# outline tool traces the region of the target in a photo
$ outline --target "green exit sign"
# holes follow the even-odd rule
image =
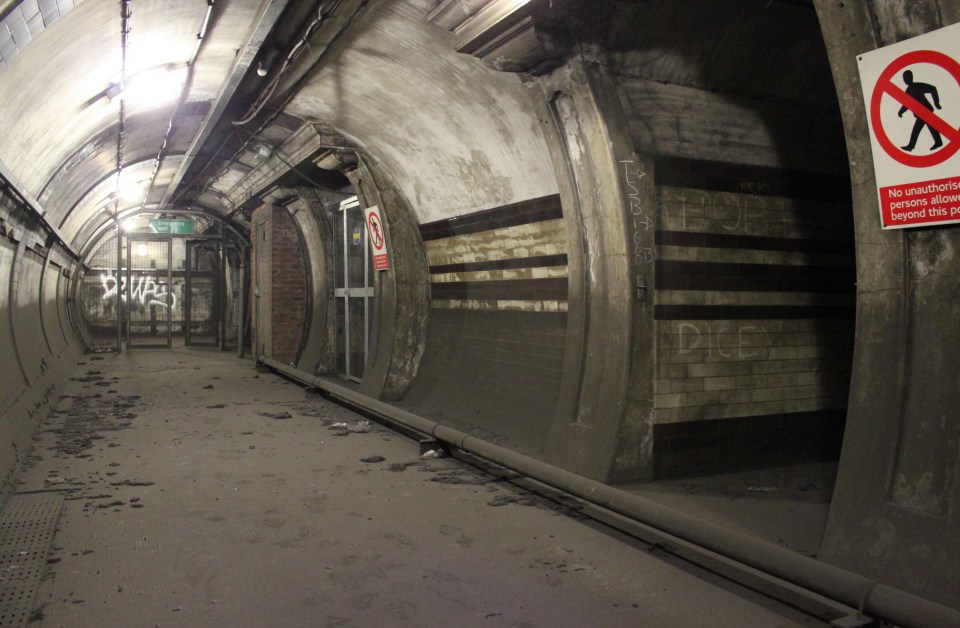
[[[189,235],[193,234],[194,221],[187,219],[151,219],[149,222],[149,228],[152,233],[162,234]]]

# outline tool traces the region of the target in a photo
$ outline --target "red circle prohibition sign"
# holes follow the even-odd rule
[[[384,242],[383,227],[377,215],[372,212],[368,214],[368,227],[372,235],[371,239],[374,247],[377,251],[384,249]]]
[[[872,95],[870,112],[871,116],[871,126],[878,141],[886,153],[901,164],[916,168],[932,167],[944,162],[956,154],[960,148],[960,129],[956,128],[928,109],[892,82],[893,76],[910,65],[921,63],[936,65],[946,71],[960,84],[960,64],[951,57],[940,52],[928,50],[919,50],[906,53],[892,62],[879,77]],[[890,96],[944,136],[949,141],[943,148],[927,155],[912,155],[902,150],[891,141],[883,127],[880,116],[880,105],[884,95]]]

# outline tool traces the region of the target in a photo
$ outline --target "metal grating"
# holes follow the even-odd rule
[[[51,546],[63,503],[63,494],[35,494],[13,495],[0,512],[0,627],[24,626],[28,622],[40,580],[45,568],[47,556]]]

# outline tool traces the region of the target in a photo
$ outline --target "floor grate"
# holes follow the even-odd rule
[[[0,627],[23,626],[28,622],[38,586],[46,564],[47,556],[51,546],[63,503],[62,494],[43,493],[33,494],[13,495],[0,512]]]

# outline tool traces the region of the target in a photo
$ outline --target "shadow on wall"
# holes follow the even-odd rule
[[[691,6],[662,1],[617,6],[617,18],[604,36],[637,153],[654,156],[657,193],[656,256],[656,311],[657,347],[654,443],[655,474],[661,478],[838,457],[843,434],[852,360],[856,277],[851,199],[843,128],[831,71],[814,7],[780,2],[706,0]]]

